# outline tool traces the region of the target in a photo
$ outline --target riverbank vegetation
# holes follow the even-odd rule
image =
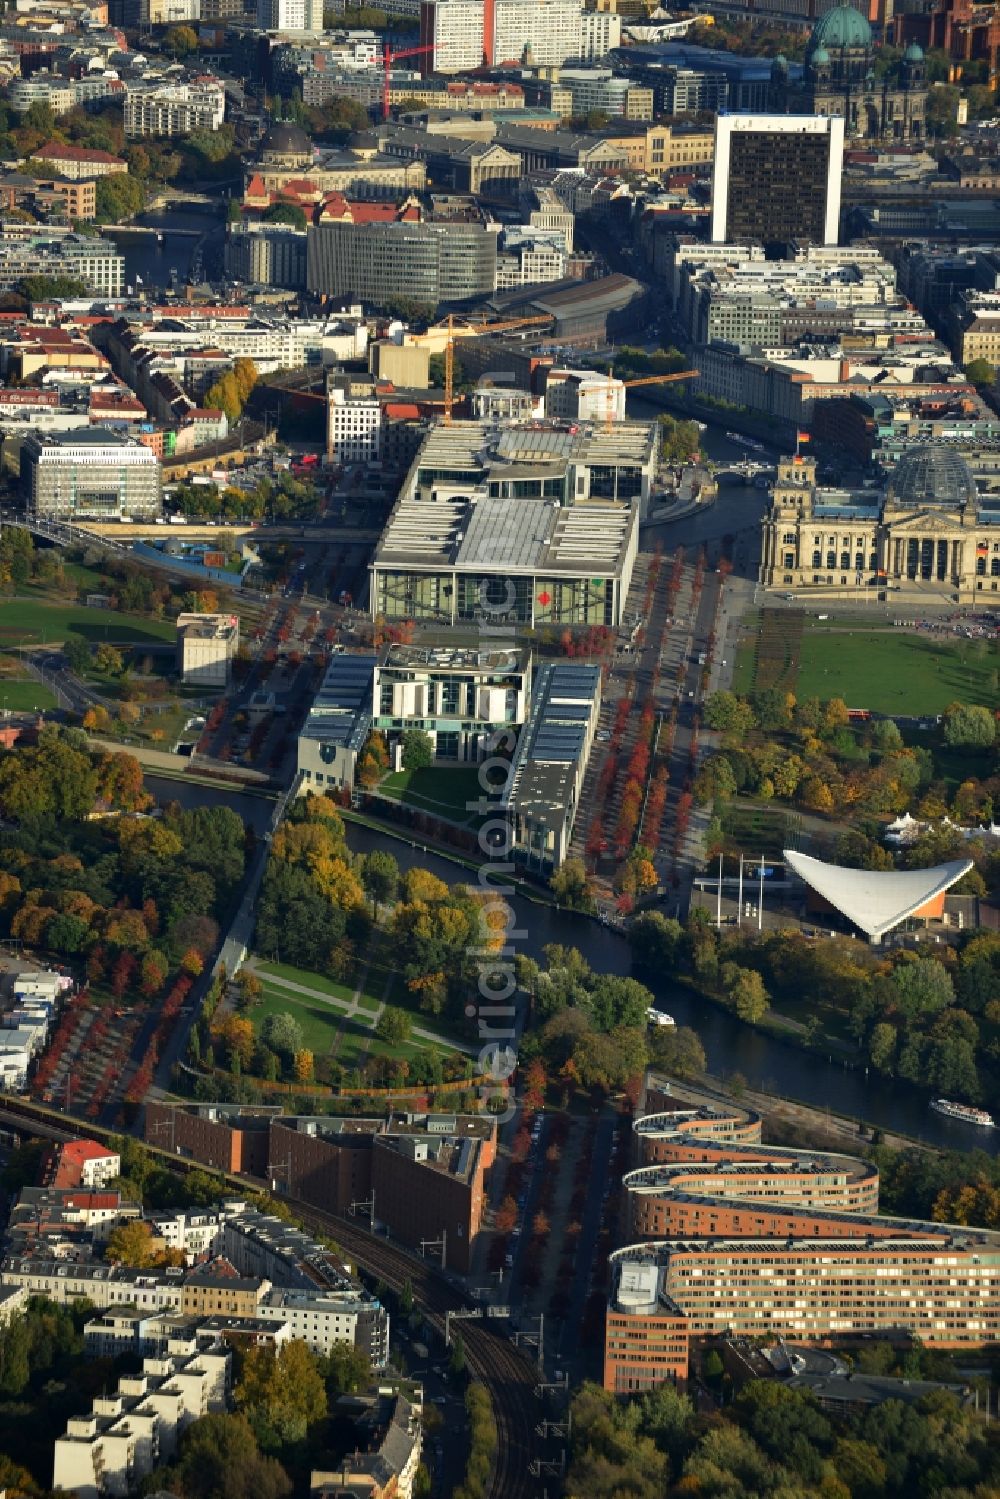
[[[794,931],[758,933],[715,927],[706,911],[695,909],[684,928],[654,912],[635,919],[630,930],[633,958],[639,973],[682,976],[750,1024],[762,1022],[771,1010],[789,1040],[823,1050],[832,1046],[879,1073],[975,1103],[996,1096],[1000,1067],[1000,934],[970,934],[960,947],[940,946],[930,958],[903,948],[888,953],[846,937],[808,938]]]

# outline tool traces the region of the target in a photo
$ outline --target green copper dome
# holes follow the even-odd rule
[[[924,61],[924,53],[921,47],[915,42],[911,42],[904,53],[904,61],[914,63]]]
[[[830,63],[830,56],[825,46],[820,45],[812,54],[811,61],[818,66]]]
[[[809,46],[810,54],[822,46],[832,51],[847,48],[872,48],[872,35],[869,23],[860,12],[847,5],[840,5],[823,15],[813,30]]]

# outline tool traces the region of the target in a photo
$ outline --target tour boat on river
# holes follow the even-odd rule
[[[943,1115],[967,1123],[986,1128],[995,1128],[995,1122],[991,1114],[985,1110],[975,1107],[961,1104],[944,1099],[934,1099],[930,1105],[931,1109]]]

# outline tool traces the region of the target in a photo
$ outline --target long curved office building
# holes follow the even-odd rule
[[[627,1220],[634,1242],[612,1253],[605,1339],[604,1385],[623,1395],[687,1377],[692,1340],[724,1334],[791,1338],[800,1343],[827,1343],[858,1333],[909,1334],[930,1345],[954,1349],[1000,1342],[1000,1232],[878,1216],[878,1174],[869,1162],[835,1153],[762,1146],[760,1116],[735,1107],[673,1099],[661,1086],[652,1086],[634,1126],[638,1167],[624,1177]]]

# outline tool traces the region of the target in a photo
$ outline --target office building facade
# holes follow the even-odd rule
[[[794,241],[830,245],[838,243],[844,130],[842,118],[809,116],[723,115],[717,119],[713,177],[711,238],[715,243],[750,242],[785,246]]]
[[[458,303],[493,293],[496,282],[497,230],[476,224],[395,222],[358,224],[328,223],[309,227],[307,241],[307,286],[314,294],[337,296],[351,294],[361,302],[384,307],[398,300],[432,309],[440,303]]]
[[[905,1220],[878,1215],[878,1175],[874,1165],[850,1157],[768,1147],[760,1143],[760,1117],[747,1110],[698,1099],[674,1084],[647,1083],[646,1100],[633,1127],[640,1168],[624,1178],[632,1232],[667,1236],[615,1250],[610,1259],[611,1289],[606,1318],[604,1388],[625,1395],[687,1378],[692,1341],[725,1333],[742,1337],[788,1337],[804,1343],[828,1343],[843,1335],[907,1333],[932,1347],[971,1348],[995,1343],[1000,1332],[1000,1233],[940,1223]]]
[[[69,520],[80,518],[103,520],[122,518],[155,519],[162,513],[161,462],[147,446],[106,428],[94,426],[73,431],[29,434],[22,447],[22,476],[26,484],[29,508],[36,516]]]

